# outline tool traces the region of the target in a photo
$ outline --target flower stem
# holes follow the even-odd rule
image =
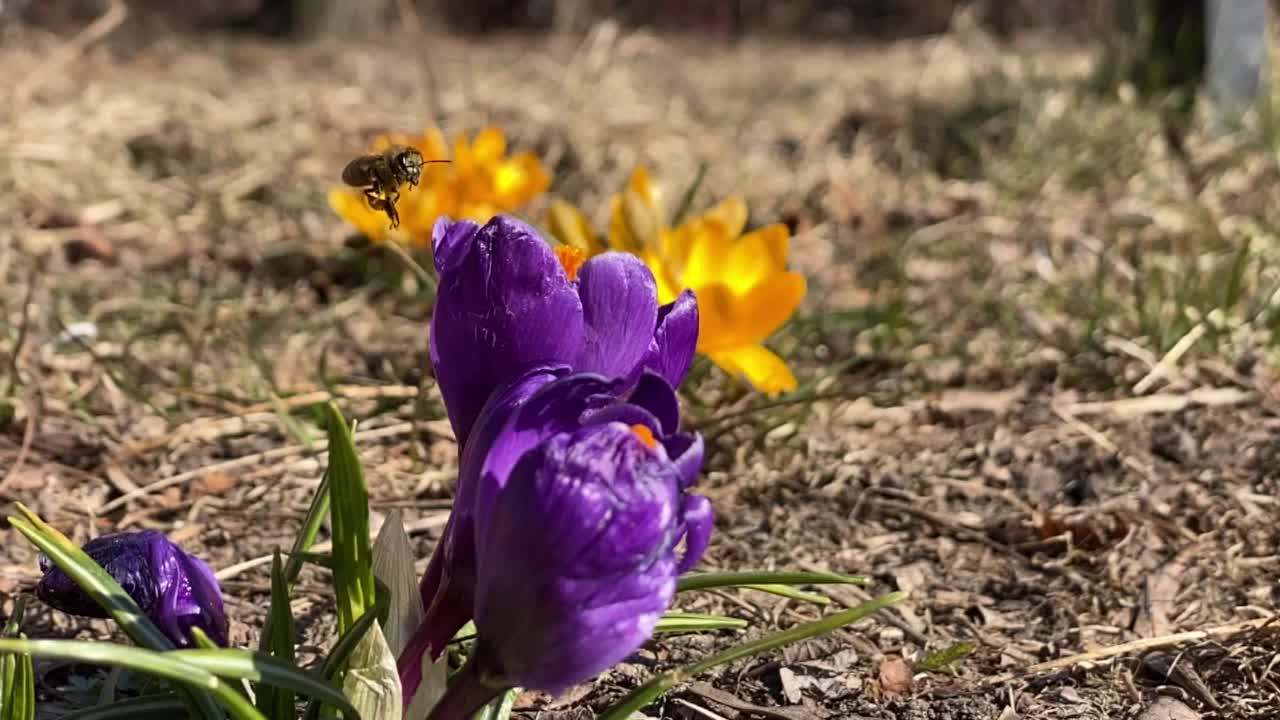
[[[477,658],[481,653],[479,647],[471,654],[463,668],[451,678],[444,694],[432,710],[427,720],[467,720],[487,704],[512,687],[489,675],[483,670]]]

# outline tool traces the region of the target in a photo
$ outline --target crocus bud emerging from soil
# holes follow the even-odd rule
[[[203,561],[187,554],[158,531],[146,530],[100,536],[86,544],[82,549],[112,576],[148,617],[179,647],[191,646],[190,628],[198,627],[219,645],[226,646],[228,625],[220,588],[213,573]],[[71,614],[92,617],[107,617],[107,613],[65,574],[41,554],[39,561],[43,576],[36,588],[36,596],[50,606]]]

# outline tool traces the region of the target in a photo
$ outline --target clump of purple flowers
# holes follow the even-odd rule
[[[650,635],[674,596],[677,575],[696,563],[707,545],[714,518],[707,498],[688,493],[702,467],[703,445],[700,436],[681,431],[676,389],[689,369],[696,347],[698,321],[696,300],[688,291],[669,305],[659,306],[653,274],[634,256],[607,252],[580,265],[563,263],[531,227],[501,215],[485,224],[439,221],[432,243],[440,282],[431,330],[431,358],[460,448],[460,473],[453,513],[420,585],[427,617],[399,659],[406,704],[419,686],[423,656],[437,656],[461,626],[474,618],[479,637],[466,669],[455,677],[432,718],[464,717],[499,692],[517,686],[557,692],[591,677],[633,653]]]

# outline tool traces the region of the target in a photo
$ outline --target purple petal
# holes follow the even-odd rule
[[[699,321],[698,307],[694,293],[686,288],[673,303],[662,306],[659,310],[656,329],[650,350],[643,365],[657,372],[674,388],[678,388],[687,374],[695,355],[698,337]]]
[[[648,447],[624,424],[596,425],[551,437],[521,457],[485,520],[477,523],[477,572],[476,621],[481,637],[512,681],[522,686],[556,692],[593,675],[626,657],[648,638],[674,592],[676,563],[672,551],[685,524],[680,517],[679,473],[665,458]]]
[[[442,275],[453,270],[465,255],[475,234],[480,229],[480,225],[470,220],[453,221],[447,217],[440,217],[433,226],[432,239],[433,261],[438,274]]]
[[[620,423],[629,427],[640,425],[647,427],[656,437],[661,437],[663,433],[661,421],[650,411],[638,405],[621,403],[611,405],[589,413],[583,418],[583,425],[601,425],[611,423]]]
[[[685,538],[685,552],[679,563],[678,573],[684,573],[691,569],[700,559],[707,548],[714,525],[714,512],[709,500],[705,496],[689,495],[684,498],[682,511],[686,527]]]
[[[631,376],[650,350],[658,317],[657,286],[652,273],[639,258],[626,253],[608,252],[590,259],[581,267],[579,285],[585,324],[584,344],[575,364],[575,370],[596,373],[612,378],[625,378]]]
[[[490,395],[532,366],[572,362],[579,354],[583,340],[583,311],[577,290],[569,281],[551,249],[527,224],[499,215],[475,232],[461,223],[437,226],[435,230],[440,281],[431,326],[430,349],[435,371],[457,440],[464,449],[473,425]]]
[[[628,398],[629,403],[645,408],[661,421],[661,432],[657,435],[664,436],[678,431],[680,422],[679,403],[672,386],[660,375],[647,369],[642,375]]]
[[[508,413],[499,431],[483,444],[478,443],[483,459],[475,492],[469,506],[481,522],[516,464],[522,456],[550,436],[576,429],[586,414],[612,401],[614,397],[610,392],[617,384],[597,375],[582,373],[568,376],[543,385],[525,401]],[[471,458],[464,458],[463,465],[469,469],[472,465]]]
[[[190,637],[190,627],[199,626],[219,646],[225,647],[229,644],[228,629],[228,621],[226,616],[220,587],[212,570],[201,559],[180,552],[179,557],[186,580],[181,612],[185,618],[182,623],[181,634],[183,638]]]
[[[686,491],[696,483],[701,472],[704,456],[704,442],[701,435],[692,433],[680,433],[664,438],[663,443],[669,458],[680,470],[682,480],[681,489]]]

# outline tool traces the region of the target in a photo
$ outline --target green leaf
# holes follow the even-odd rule
[[[329,439],[329,467],[332,500],[331,517],[334,576],[339,632],[346,632],[363,614],[374,606],[376,599],[369,538],[368,498],[363,471],[355,449],[352,431],[336,406],[329,402],[327,420]]]
[[[240,679],[287,689],[329,704],[341,710],[346,718],[357,718],[361,716],[341,692],[320,678],[292,664],[270,656],[241,649],[223,649],[211,650],[175,650],[168,655],[220,677]]]
[[[19,503],[15,506],[22,517],[8,517],[9,524],[27,538],[106,612],[134,642],[143,647],[155,650],[169,650],[175,646],[142,611],[116,580],[82,550],[58,530],[47,524],[23,504]],[[223,716],[210,694],[187,685],[180,686],[180,693],[187,699],[192,710],[200,717],[215,720]]]
[[[289,555],[289,559],[285,565],[284,574],[290,592],[305,563],[301,556],[312,548],[331,505],[330,482],[330,473],[327,468],[317,488]],[[272,615],[268,614],[260,641],[259,649],[263,652],[270,652],[270,640],[274,635]]]
[[[2,654],[0,658],[0,720],[33,720],[35,711],[35,681],[31,656],[27,654]],[[10,638],[21,637],[19,630],[25,610],[27,600],[26,596],[19,596],[15,602],[13,612],[3,631],[3,637]]]
[[[377,604],[371,612],[367,612],[359,618],[351,629],[341,635],[323,662],[320,675],[325,682],[335,683],[367,632],[377,623],[377,619],[383,608]],[[319,717],[320,709],[319,703],[313,700],[308,706],[302,717],[310,719]]]
[[[843,584],[865,585],[868,581],[865,577],[819,572],[792,572],[749,571],[741,572],[689,573],[678,579],[677,592],[722,588],[745,587],[772,592],[760,586]]]
[[[724,629],[742,629],[749,626],[748,621],[738,618],[708,614],[668,612],[659,619],[655,632],[668,634],[697,632]]]
[[[402,689],[397,668],[396,656],[391,652],[381,628],[375,623],[364,635],[347,661],[343,681],[343,692],[362,717],[378,720],[399,718],[403,710]]]
[[[294,645],[295,625],[290,605],[288,585],[280,553],[277,549],[273,556],[271,579],[271,603],[268,613],[271,620],[268,624],[271,634],[266,645],[270,656],[292,665],[295,651]],[[265,715],[273,720],[295,720],[294,694],[285,688],[269,685],[258,685],[256,697],[256,707]]]
[[[212,673],[176,657],[177,652],[159,652],[142,648],[108,643],[65,640],[0,639],[0,652],[27,653],[38,658],[120,667],[172,681],[186,687],[209,693],[237,720],[266,720],[244,697]],[[222,713],[215,708],[209,717],[218,718]],[[210,652],[201,650],[181,652]]]
[[[624,720],[674,687],[712,668],[759,654],[832,631],[858,621],[907,597],[906,592],[897,592],[884,595],[850,609],[753,641],[741,644],[682,668],[656,676],[629,694],[621,701],[599,716],[598,720]]]
[[[402,523],[400,510],[396,510],[389,514],[379,532],[372,549],[374,576],[388,588],[388,617],[384,627],[384,634],[391,653],[398,655],[404,649],[413,633],[423,620],[424,611],[416,573],[414,569],[414,548]]]
[[[63,716],[58,720],[173,720],[173,718],[182,717],[186,705],[178,698],[171,695],[132,698],[94,707],[85,708]]]

